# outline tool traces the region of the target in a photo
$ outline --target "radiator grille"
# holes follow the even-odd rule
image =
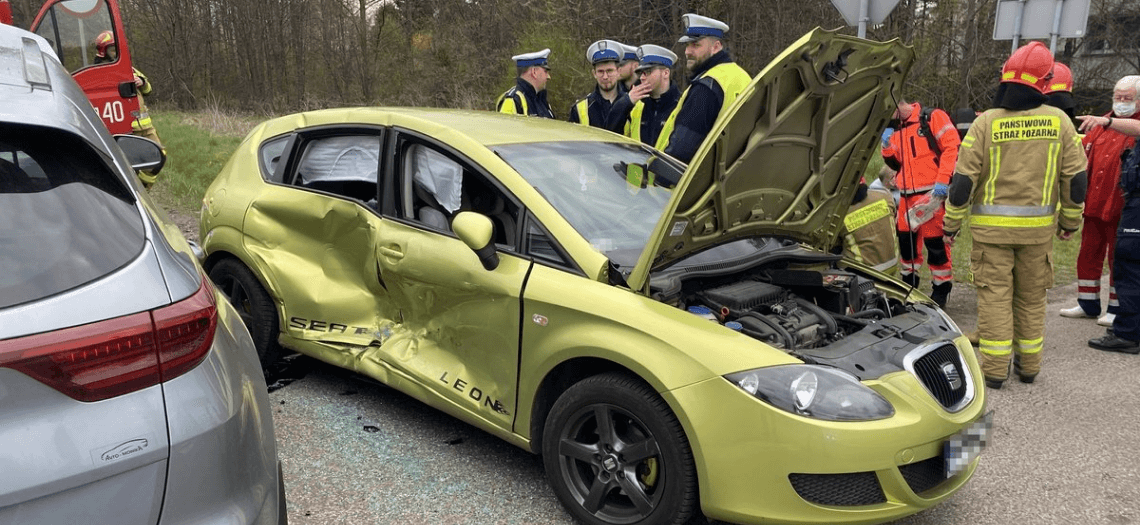
[[[945,344],[938,347],[915,360],[913,364],[913,372],[925,387],[941,405],[949,409],[956,407],[964,400],[970,388],[970,378],[956,347],[950,344]]]

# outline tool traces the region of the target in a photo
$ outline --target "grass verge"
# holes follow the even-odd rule
[[[196,215],[201,205],[202,196],[252,126],[231,125],[227,127],[211,125],[212,120],[203,115],[161,111],[150,111],[168,155],[167,162],[161,173],[152,192],[161,202],[185,212]]]

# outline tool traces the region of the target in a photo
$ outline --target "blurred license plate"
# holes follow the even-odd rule
[[[992,428],[993,411],[991,410],[968,427],[950,438],[944,444],[945,476],[949,478],[965,470],[975,458],[977,458],[988,443]]]

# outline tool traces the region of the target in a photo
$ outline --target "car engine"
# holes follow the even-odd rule
[[[715,320],[775,347],[790,350],[809,349],[828,345],[866,327],[873,321],[889,317],[905,308],[897,301],[892,304],[871,280],[851,272],[835,269],[813,270],[780,269],[763,271],[744,280],[725,283],[694,283],[698,289],[684,294],[680,305],[696,314]]]

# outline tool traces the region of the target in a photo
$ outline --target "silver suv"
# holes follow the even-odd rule
[[[0,524],[163,524],[186,523],[273,524],[286,523],[284,495],[265,380],[251,338],[236,311],[209,282],[184,237],[140,189],[135,169],[161,170],[164,157],[157,144],[136,136],[110,136],[85,96],[41,37],[0,23],[0,451]]]

